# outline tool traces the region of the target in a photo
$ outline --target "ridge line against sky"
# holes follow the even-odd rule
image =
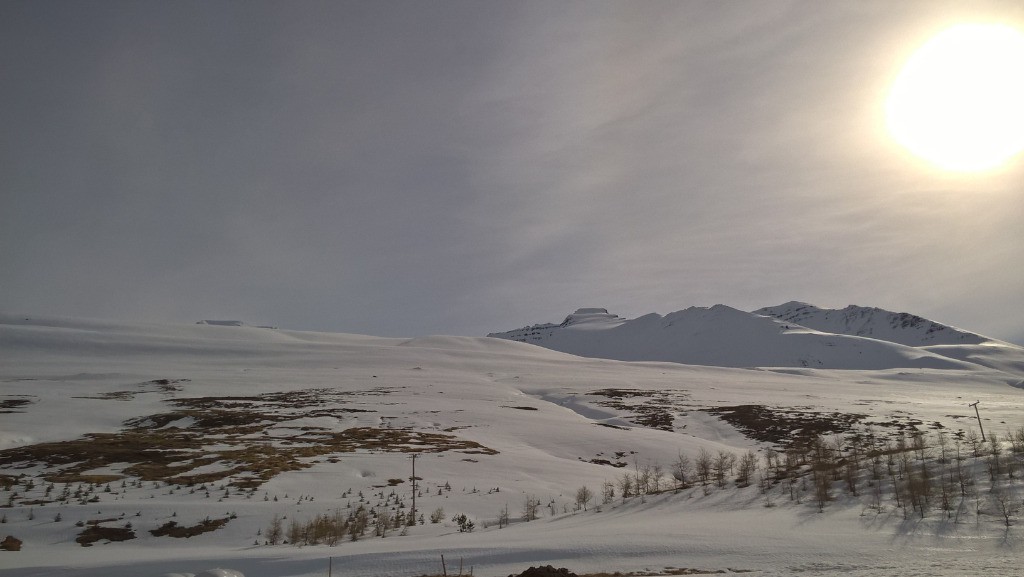
[[[108,1],[97,3],[7,0],[0,7],[0,311],[183,322],[225,317],[287,328],[397,336],[436,334],[478,335],[560,318],[582,306],[599,306],[627,318],[720,303],[748,311],[797,299],[830,309],[855,304],[914,314],[1009,342],[1024,343],[1024,233],[1024,160],[1019,155],[998,170],[975,174],[946,173],[913,158],[885,132],[884,98],[905,61],[927,38],[960,21],[1003,22],[1024,29],[1024,5],[1014,1],[954,1],[540,2],[204,2]]]

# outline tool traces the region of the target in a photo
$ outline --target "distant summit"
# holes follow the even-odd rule
[[[579,327],[582,325],[603,327],[610,323],[620,323],[626,320],[609,313],[607,309],[601,308],[580,308],[573,313],[567,316],[563,322],[558,326],[562,327],[575,326]]]
[[[200,320],[195,324],[204,325],[227,326],[237,327],[246,326],[244,322],[236,320]]]
[[[822,309],[806,303],[790,302],[782,305],[746,312],[724,305],[693,307],[663,316],[653,313],[629,320],[610,313],[605,308],[581,308],[566,317],[561,324],[543,323],[503,332],[491,333],[489,337],[518,341],[581,356],[630,361],[656,361],[728,367],[787,367],[837,369],[887,369],[898,368],[965,369],[983,366],[995,368],[987,355],[994,345],[1000,345],[1003,359],[997,364],[1000,370],[1015,366],[1018,358],[1024,372],[1024,349],[906,313],[896,313],[876,308],[852,306],[839,310]],[[1007,366],[1006,354],[1014,360]]]
[[[782,305],[757,309],[754,313],[775,318],[825,332],[874,338],[911,346],[954,344],[978,344],[991,340],[976,334],[942,324],[908,313],[897,313],[878,308],[851,305],[841,309],[824,309],[805,303],[793,301]]]
[[[240,320],[201,320],[196,322],[196,324],[201,325],[223,326],[232,327],[242,327],[251,326]],[[276,329],[279,327],[264,325],[256,325],[255,328],[272,329]]]

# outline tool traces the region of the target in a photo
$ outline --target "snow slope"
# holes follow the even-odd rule
[[[755,310],[754,314],[764,315],[824,332],[865,337],[916,347],[931,345],[978,344],[993,340],[973,333],[938,323],[909,313],[897,313],[873,307],[851,305],[841,309],[824,309],[805,303],[792,301],[782,305]]]
[[[1017,575],[1022,535],[1019,526],[1004,527],[987,501],[980,516],[965,502],[959,524],[937,511],[909,520],[887,498],[882,508],[868,508],[870,497],[842,493],[821,514],[808,500],[790,501],[785,483],[764,496],[755,487],[689,488],[574,510],[575,489],[585,485],[600,495],[602,484],[644,466],[670,466],[680,453],[761,451],[768,446],[711,411],[757,404],[784,414],[829,416],[857,414],[881,435],[899,425],[965,430],[974,424],[970,402],[979,401],[986,432],[1003,434],[1021,425],[1019,407],[1024,391],[1006,385],[1005,373],[968,363],[869,370],[796,368],[766,370],[585,358],[500,339],[444,336],[403,339],[209,325],[166,325],[0,315],[0,475],[22,479],[0,493],[1,537],[9,534],[25,541],[21,552],[0,552],[0,571],[6,577],[66,575],[74,577],[186,574],[222,566],[252,577],[326,576],[329,556],[337,575],[410,577],[439,571],[442,553],[452,574],[459,558],[480,577],[507,575],[541,563],[568,567],[574,571],[666,571],[668,567],[768,575],[972,574],[981,566],[987,575]],[[16,458],[16,451],[47,441],[76,441],[99,433],[115,434],[138,422],[158,439],[195,430],[209,412],[162,424],[157,417],[185,403],[196,408],[219,399],[215,415],[260,411],[263,418],[238,421],[252,428],[225,436],[210,428],[206,450],[221,457],[196,468],[205,473],[232,466],[219,445],[231,442],[287,448],[310,434],[372,429],[442,435],[488,449],[424,450],[416,460],[419,511],[445,510],[442,522],[332,546],[264,545],[267,526],[274,515],[304,522],[320,514],[399,497],[410,507],[410,453],[398,447],[362,448],[301,458],[308,467],[276,474],[250,492],[231,488],[237,476],[197,487],[139,480],[126,472],[129,462],[108,462],[88,472],[125,478],[92,488],[96,501],[55,501],[46,495],[46,476],[71,465]],[[659,328],[666,321],[684,325],[703,317],[754,332],[736,334],[739,344],[716,354],[751,355],[744,347],[768,338],[836,338],[762,317],[740,322],[738,312],[723,307],[688,311],[643,321]],[[89,520],[113,527],[131,523],[137,538],[82,547],[74,541]],[[148,533],[173,519],[184,525],[234,516],[223,528],[183,540]],[[603,324],[629,325],[597,311],[584,311],[572,323],[603,335]],[[526,523],[521,508],[527,496],[541,501],[541,518]],[[474,533],[459,533],[451,517],[464,512],[478,524]],[[513,523],[499,530],[496,515],[507,505]]]
[[[867,337],[906,345],[943,356],[1003,371],[1020,378],[1014,386],[1024,386],[1024,349],[1016,345],[939,323],[908,313],[897,313],[877,308],[851,305],[840,310],[819,308],[805,303],[790,302],[776,307],[767,307],[753,312],[825,332]]]
[[[623,319],[602,309],[581,309],[570,315],[560,325],[542,324],[487,336],[528,343],[581,356],[631,361],[645,360],[728,367],[802,367],[859,370],[903,368],[967,369],[978,368],[979,357],[962,350],[935,349],[921,345],[957,343],[959,347],[982,343],[1001,346],[1003,355],[1024,362],[1024,349],[939,325],[914,317],[885,314],[877,309],[860,309],[874,314],[862,315],[851,313],[840,319],[810,305],[792,304],[748,313],[723,305],[708,308],[693,307],[663,316],[653,313],[630,320]],[[1017,365],[1004,362],[998,365],[980,363],[987,367],[1003,370]],[[1024,375],[1023,371],[1017,377],[1007,377],[1017,383]]]

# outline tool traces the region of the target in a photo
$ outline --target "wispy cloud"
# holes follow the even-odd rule
[[[997,336],[1020,337],[1022,328],[1004,313],[1021,306],[1020,166],[974,179],[943,176],[912,161],[888,140],[880,115],[885,89],[914,44],[947,21],[980,15],[1024,19],[1013,2],[823,4],[816,2],[546,2],[452,3],[112,3],[97,7],[10,2],[0,6],[0,62],[6,88],[0,95],[0,161],[4,167],[0,232],[4,310],[191,320],[221,314],[297,327],[396,335],[441,332],[476,334],[556,317],[574,306],[609,306],[626,315],[720,302],[749,309],[797,298],[832,307],[854,302],[912,311]]]

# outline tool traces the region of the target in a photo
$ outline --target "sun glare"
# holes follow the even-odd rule
[[[967,172],[989,170],[1000,166],[1024,149],[1024,32],[1003,24],[961,24],[948,29],[933,38],[912,55],[895,81],[886,106],[888,128],[894,139],[916,155],[946,170]]]

